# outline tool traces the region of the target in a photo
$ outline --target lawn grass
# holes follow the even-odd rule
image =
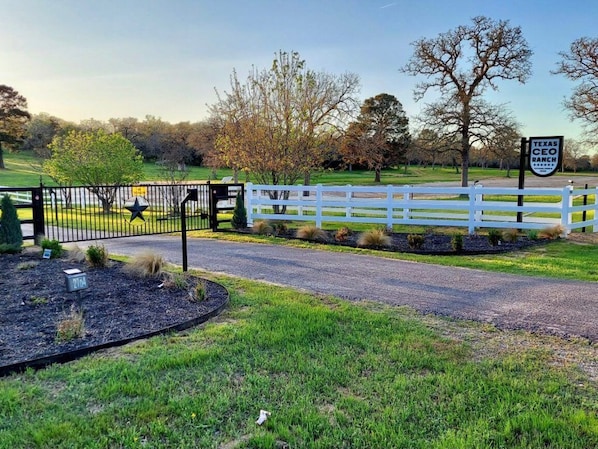
[[[315,296],[251,281],[218,277],[231,290],[231,306],[220,318],[187,333],[158,337],[118,349],[101,352],[67,364],[0,379],[0,449],[9,448],[369,448],[592,448],[598,446],[598,392],[595,373],[583,369],[583,363],[597,363],[595,348],[585,344],[509,331],[499,332],[489,326],[421,316],[409,310],[369,303],[353,304],[330,297]],[[272,413],[264,425],[255,425],[261,408]]]

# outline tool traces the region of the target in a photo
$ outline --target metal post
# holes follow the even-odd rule
[[[525,181],[526,160],[527,152],[527,138],[521,138],[520,151],[519,177],[518,189],[523,190]],[[523,206],[524,199],[523,195],[518,195],[518,200],[517,204],[519,208]],[[517,222],[522,224],[523,218],[522,211],[519,210],[517,213]]]
[[[187,191],[188,193],[181,203],[180,211],[181,217],[182,246],[182,256],[183,272],[186,272],[188,268],[187,245],[187,238],[186,215],[186,205],[187,201],[198,201],[198,189],[188,189]]]

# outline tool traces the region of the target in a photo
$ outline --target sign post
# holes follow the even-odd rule
[[[525,182],[525,171],[528,166],[534,176],[545,177],[551,176],[561,168],[562,164],[564,140],[564,136],[551,136],[547,137],[530,137],[529,139],[521,138],[519,177],[518,189],[523,190]],[[518,197],[518,207],[523,206],[523,196],[521,193]],[[517,211],[517,222],[522,223],[522,212]]]

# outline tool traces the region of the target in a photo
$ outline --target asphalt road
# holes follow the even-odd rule
[[[598,285],[594,283],[528,277],[386,259],[379,257],[293,248],[263,244],[236,243],[209,239],[188,239],[188,267],[292,287],[310,292],[333,295],[353,301],[371,300],[399,306],[409,306],[421,312],[491,323],[500,328],[521,329],[564,336],[581,336],[593,342],[598,341]],[[164,236],[144,236],[100,241],[111,254],[133,255],[146,250],[158,252],[170,263],[182,265],[182,245],[180,237]],[[86,241],[81,247],[95,243]]]

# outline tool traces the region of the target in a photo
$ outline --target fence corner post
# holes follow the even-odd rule
[[[250,182],[246,182],[245,185],[244,199],[247,216],[247,226],[249,227],[253,226],[253,184]]]

